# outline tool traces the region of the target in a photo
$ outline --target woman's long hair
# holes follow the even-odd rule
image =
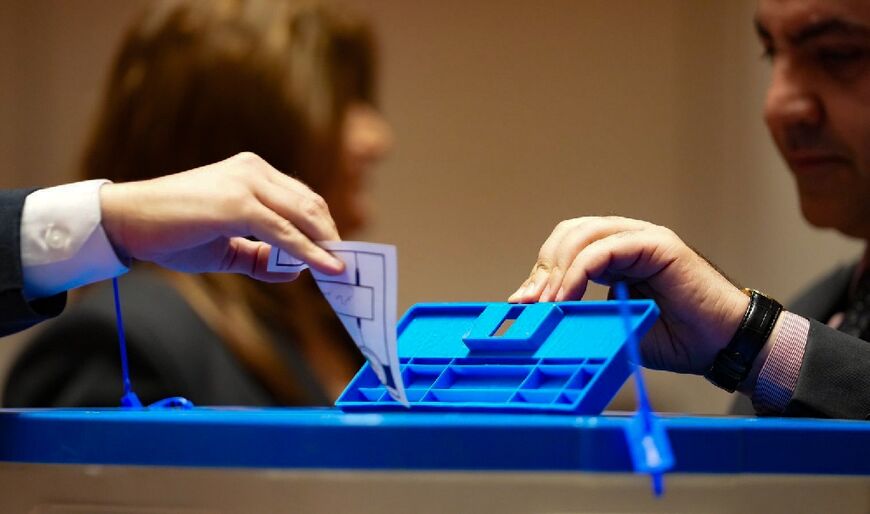
[[[276,167],[319,191],[336,179],[341,161],[341,128],[346,109],[355,102],[374,103],[375,62],[371,30],[365,23],[347,14],[322,5],[273,0],[162,1],[151,6],[128,31],[110,73],[104,101],[82,160],[83,177],[128,181],[147,179],[212,163],[246,150],[254,152]],[[321,388],[334,397],[361,362],[344,332],[308,276],[291,285],[265,286],[245,278],[223,274],[188,276],[167,272],[170,281],[280,403],[308,404],[312,397],[287,365],[272,334],[288,334]]]

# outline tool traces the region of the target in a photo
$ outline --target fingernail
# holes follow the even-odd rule
[[[562,288],[561,286],[557,293],[556,297],[556,301],[564,301],[565,294],[563,286]]]

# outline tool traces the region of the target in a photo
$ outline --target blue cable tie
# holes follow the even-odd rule
[[[124,392],[121,398],[121,406],[125,408],[138,409],[144,408],[143,404],[133,390],[130,377],[128,363],[127,347],[119,294],[118,278],[112,278],[114,298],[116,321],[119,342],[123,384]],[[190,409],[195,405],[184,397],[172,397],[155,402],[147,407],[156,409],[167,408],[173,408]]]
[[[618,282],[613,285],[628,341],[629,358],[636,384],[638,405],[636,414],[626,428],[626,436],[634,467],[636,472],[650,474],[654,496],[661,497],[664,491],[664,473],[674,467],[674,459],[670,443],[664,427],[655,416],[651,408],[640,367],[640,354],[637,336],[632,326],[628,289],[624,282]]]

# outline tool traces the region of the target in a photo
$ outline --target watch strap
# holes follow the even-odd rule
[[[744,289],[744,293],[749,295],[751,301],[745,312],[741,323],[731,340],[717,355],[712,365],[705,374],[706,379],[729,392],[734,392],[750,373],[754,361],[772,332],[775,324],[782,310],[782,304],[756,290]]]

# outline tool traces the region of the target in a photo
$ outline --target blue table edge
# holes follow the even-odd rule
[[[631,472],[633,468],[624,429],[631,420],[631,413],[596,416],[463,413],[344,413],[335,408],[197,408],[189,410],[57,409],[0,409],[0,462],[156,466],[347,470]],[[663,416],[661,420],[670,437],[676,461],[675,473],[741,473],[870,475],[870,423],[858,421],[764,418]]]

